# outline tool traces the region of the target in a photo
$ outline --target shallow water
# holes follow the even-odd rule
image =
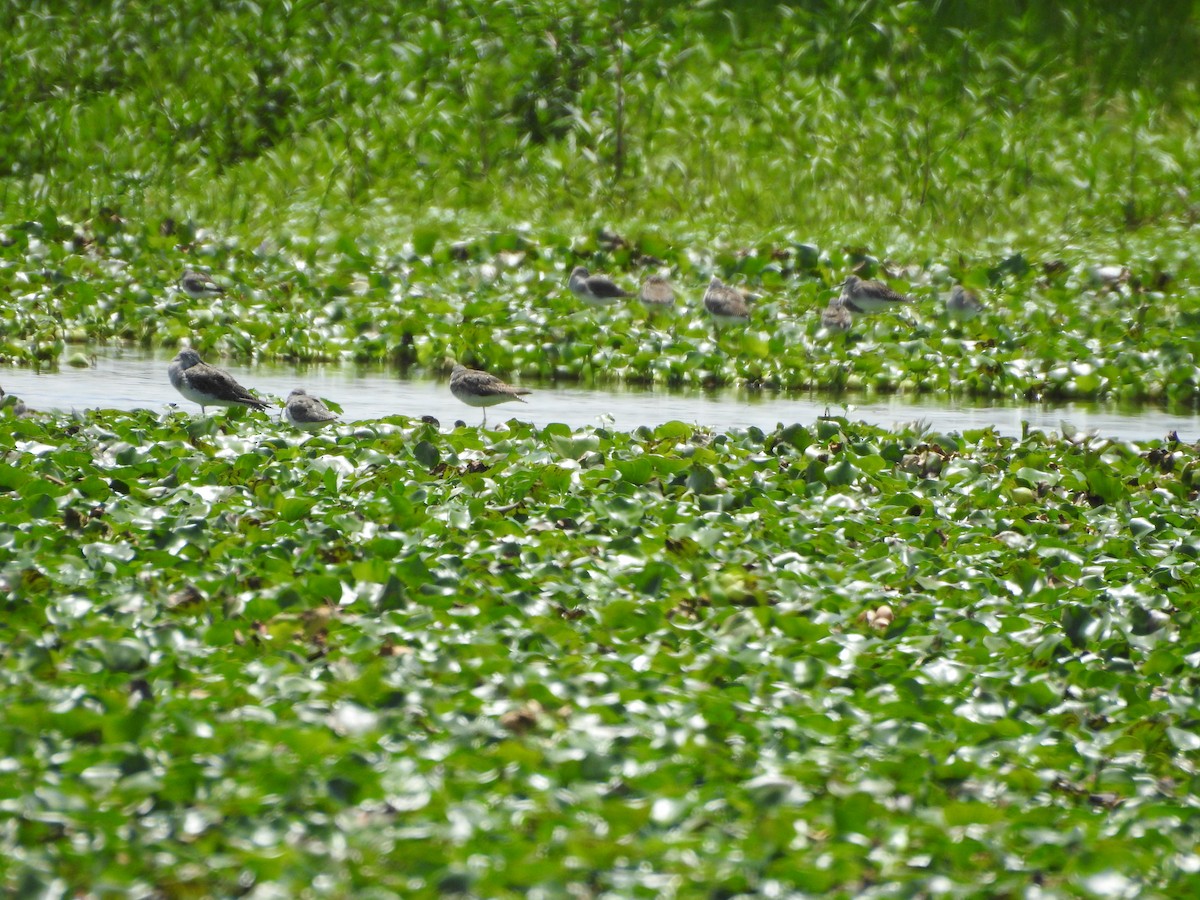
[[[844,400],[732,389],[713,391],[680,391],[626,387],[589,388],[528,385],[534,390],[525,404],[511,403],[489,409],[489,425],[515,417],[539,426],[559,421],[573,427],[605,423],[622,431],[677,420],[722,429],[755,426],[768,430],[780,423],[808,423],[826,412],[885,427],[921,419],[936,431],[960,431],[992,426],[1002,434],[1019,435],[1024,421],[1037,430],[1060,431],[1065,425],[1110,437],[1140,440],[1160,438],[1173,429],[1186,441],[1200,433],[1200,415],[1172,414],[1156,409],[1119,410],[1099,404],[1031,405],[986,405],[965,401],[891,396],[843,405]],[[297,367],[268,365],[240,366],[213,359],[242,383],[263,395],[284,398],[296,386],[340,404],[343,422],[375,419],[389,415],[434,416],[447,426],[459,419],[477,425],[482,411],[465,406],[451,396],[446,380],[408,380],[383,371],[361,371],[349,366]],[[180,397],[167,380],[168,357],[104,347],[91,368],[67,368],[43,374],[20,368],[0,369],[0,385],[33,409],[136,408],[164,409],[172,405],[198,413],[200,408]]]

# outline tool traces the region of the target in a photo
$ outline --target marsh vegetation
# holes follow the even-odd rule
[[[304,434],[252,411],[25,413],[8,396],[0,404],[0,886],[14,896],[889,896],[1184,896],[1196,894],[1197,448],[1175,434],[1134,444],[1094,436],[881,430],[838,418],[718,433],[679,422],[629,431],[520,424],[448,430],[400,416]],[[110,4],[84,9],[36,0],[0,10],[0,359],[45,368],[87,344],[128,342],[161,351],[189,341],[208,359],[386,363],[403,372],[446,375],[457,360],[527,384],[555,381],[1154,401],[1193,409],[1200,395],[1196,332],[1197,106],[1195,4],[758,3],[554,2]],[[849,272],[885,278],[917,302],[821,339],[820,313]],[[651,313],[636,300],[590,310],[567,290],[567,274],[580,263],[635,291],[647,273],[668,273],[679,295],[674,313]],[[713,275],[759,294],[747,324],[714,334],[699,299]],[[950,322],[942,298],[958,282],[979,293],[987,308],[973,321]],[[207,271],[230,289],[217,300],[173,289],[185,266]]]

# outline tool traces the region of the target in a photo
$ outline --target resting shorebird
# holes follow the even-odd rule
[[[714,320],[714,327],[721,325],[744,324],[749,320],[749,310],[747,301],[752,295],[725,284],[714,274],[703,298],[704,305]]]
[[[500,403],[512,401],[524,402],[520,396],[532,393],[527,389],[513,386],[486,372],[465,367],[458,363],[451,372],[450,388],[453,395],[462,402],[470,406],[484,408],[483,422],[486,426],[486,408]]]
[[[337,415],[328,409],[320,399],[310,395],[304,389],[294,389],[288,396],[282,415],[285,420],[299,430],[309,432],[314,431],[329,423],[337,421]]]
[[[852,313],[868,314],[897,308],[909,302],[909,298],[898,293],[882,282],[876,281],[865,281],[854,275],[849,275],[843,283],[840,299]]]
[[[213,280],[209,275],[189,269],[184,271],[178,283],[180,289],[189,296],[193,298],[211,297],[218,296],[226,292],[226,288]]]
[[[953,288],[949,297],[946,302],[946,312],[951,319],[962,321],[966,321],[976,318],[985,308],[975,292],[956,284]]]
[[[665,309],[674,305],[675,299],[674,291],[668,279],[660,275],[649,275],[641,287],[639,296],[643,304],[650,309]]]
[[[261,410],[268,408],[270,404],[254,396],[225,371],[204,363],[194,349],[188,348],[180,351],[169,366],[168,372],[171,383],[181,395],[201,406],[203,415],[207,405],[230,407],[243,406]]]
[[[570,274],[568,285],[569,289],[580,298],[591,304],[598,305],[608,305],[631,295],[618,286],[609,278],[603,275],[590,275],[587,269],[582,266],[576,266]]]
[[[843,333],[849,330],[852,325],[852,314],[840,297],[831,300],[821,315],[821,322],[822,330],[828,334]]]

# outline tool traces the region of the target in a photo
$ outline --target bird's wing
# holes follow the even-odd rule
[[[884,283],[877,281],[870,281],[861,283],[859,290],[865,295],[884,300],[895,302],[907,302],[907,297],[897,292]]]
[[[486,396],[511,395],[527,391],[509,385],[493,375],[486,374],[483,378],[473,382],[472,386],[478,394]]]
[[[604,298],[617,298],[629,296],[628,293],[615,284],[612,280],[604,276],[595,275],[587,278],[586,283],[588,289],[594,296]]]
[[[204,363],[200,363],[186,370],[187,380],[195,390],[222,399],[246,403],[257,408],[265,408],[268,404],[253,395],[226,372]]]
[[[309,396],[296,397],[289,405],[293,408],[293,415],[305,421],[329,421],[338,417],[317,398]]]

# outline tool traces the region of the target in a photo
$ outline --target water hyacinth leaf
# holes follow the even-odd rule
[[[1078,606],[1068,606],[1063,610],[1062,621],[1064,632],[1073,645],[1080,648],[1086,646],[1090,639],[1097,634],[1102,624],[1102,618],[1089,609]]]
[[[630,600],[616,600],[605,605],[600,611],[600,620],[604,627],[615,631],[627,627],[637,615],[639,608],[638,604]]]
[[[289,496],[291,497],[280,496],[275,499],[275,508],[281,520],[287,522],[295,522],[306,517],[315,505],[315,501],[308,497]]]
[[[441,236],[440,229],[432,227],[422,227],[414,230],[412,236],[413,251],[419,256],[426,256],[431,255]]]
[[[689,439],[692,435],[693,431],[692,427],[682,422],[672,421],[657,426],[654,430],[655,437],[660,441],[681,441]]]
[[[642,456],[627,460],[614,460],[613,466],[620,474],[623,480],[639,486],[647,484],[655,475],[655,467],[647,457]]]
[[[394,575],[389,576],[378,595],[377,602],[378,608],[382,611],[401,609],[408,604],[408,589],[404,581]]]
[[[1167,732],[1169,738],[1176,748],[1185,752],[1194,752],[1200,749],[1200,736],[1193,730],[1174,727],[1168,727]]]
[[[698,494],[708,494],[716,491],[716,476],[709,467],[702,465],[693,465],[690,469],[686,481],[687,488]]]
[[[1132,535],[1136,538],[1141,538],[1153,534],[1156,530],[1155,524],[1143,517],[1135,517],[1129,520],[1129,528]]]
[[[830,485],[839,486],[849,485],[853,482],[859,471],[847,458],[823,469],[823,477]]]
[[[1141,636],[1150,635],[1166,627],[1170,621],[1170,617],[1165,613],[1158,610],[1148,609],[1138,605],[1132,612],[1131,619],[1131,629],[1134,634]]]
[[[1042,484],[1055,485],[1061,480],[1061,476],[1057,473],[1042,471],[1028,467],[1020,467],[1013,473],[1018,482],[1028,487],[1035,488]]]
[[[296,583],[297,593],[305,598],[306,605],[310,607],[325,603],[336,604],[341,601],[343,593],[341,580],[337,576],[331,575],[311,575]]]
[[[1089,491],[1106,503],[1116,503],[1125,496],[1124,486],[1119,478],[1106,469],[1098,466],[1093,466],[1086,471],[1086,480]]]
[[[599,439],[593,434],[585,434],[564,436],[556,434],[550,436],[551,444],[561,456],[571,459],[578,459],[587,453],[596,451],[600,445]]]
[[[38,491],[37,487],[48,484],[39,480],[35,480],[26,483],[26,487],[32,488],[25,503],[28,515],[31,519],[44,520],[56,517],[58,513],[58,506],[52,494],[48,491]]]
[[[428,441],[422,440],[413,447],[413,457],[424,466],[428,469],[433,469],[440,463],[440,454],[437,448],[433,444]]]
[[[816,428],[817,439],[822,442],[827,442],[838,436],[841,432],[844,420],[837,420],[825,418],[817,419]]]
[[[34,478],[21,469],[0,461],[0,490],[11,491],[19,490]]]
[[[96,646],[103,660],[105,667],[112,671],[125,673],[138,671],[146,666],[148,659],[146,647],[139,641],[127,639],[113,641],[109,640],[101,640],[96,642]]]
[[[635,575],[632,582],[634,587],[643,593],[652,596],[658,596],[664,586],[672,583],[675,568],[666,562],[654,561],[649,564],[640,572]]]

